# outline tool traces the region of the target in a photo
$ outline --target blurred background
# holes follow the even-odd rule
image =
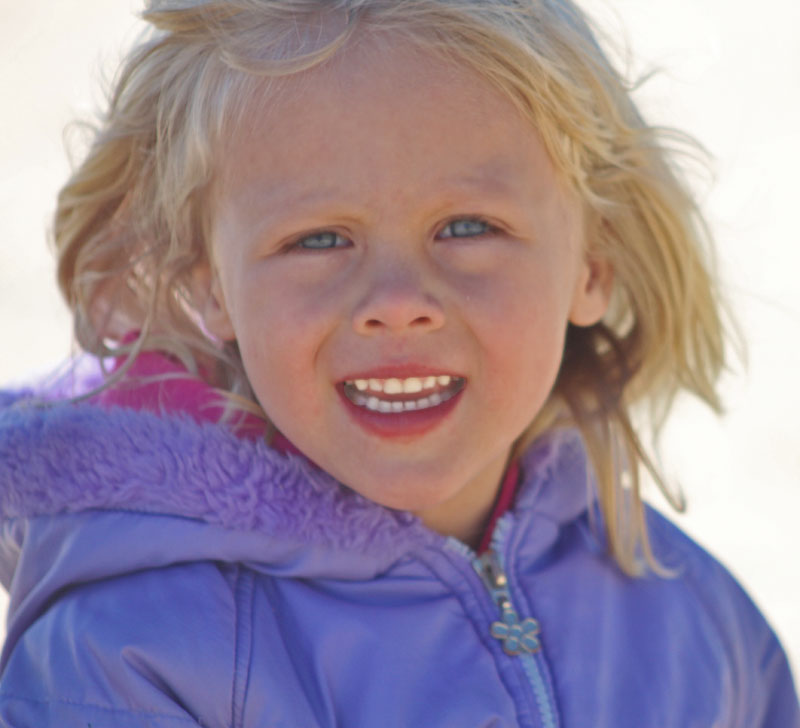
[[[688,130],[714,155],[714,179],[698,178],[697,190],[717,238],[721,277],[748,341],[749,365],[735,365],[722,384],[728,413],[720,420],[692,401],[681,401],[663,439],[662,457],[666,474],[685,491],[690,510],[674,520],[729,567],[753,596],[783,640],[797,675],[800,664],[800,430],[800,299],[797,280],[800,269],[799,195],[800,153],[800,4],[793,0],[763,0],[756,6],[742,0],[586,0],[581,4],[601,22],[635,75],[656,69],[656,73],[636,94],[649,121]],[[50,369],[70,353],[70,319],[56,291],[46,233],[58,190],[70,170],[64,143],[64,126],[76,119],[90,119],[103,100],[103,80],[111,77],[124,50],[139,33],[140,0],[86,0],[63,4],[50,0],[0,1],[0,96],[4,99],[0,143],[0,383],[21,382]],[[656,492],[651,502],[668,511]]]

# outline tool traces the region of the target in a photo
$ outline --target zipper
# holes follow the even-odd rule
[[[541,645],[538,637],[540,626],[537,620],[529,617],[521,621],[510,597],[506,573],[500,563],[500,557],[492,548],[482,555],[473,559],[473,566],[481,578],[500,612],[500,620],[491,623],[490,633],[494,638],[502,642],[504,651],[509,655],[534,654],[540,651]]]
[[[511,514],[506,514],[496,523],[490,547],[485,553],[479,556],[469,547],[457,540],[450,539],[451,546],[466,557],[479,577],[498,611],[498,619],[491,623],[489,630],[491,636],[501,642],[505,653],[511,658],[519,660],[534,694],[544,728],[559,728],[558,716],[548,683],[545,677],[546,672],[540,639],[541,628],[537,620],[529,616],[521,619],[511,597],[509,581],[504,562],[504,546],[510,532],[512,519]]]

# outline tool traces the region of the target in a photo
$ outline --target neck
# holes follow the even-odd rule
[[[415,513],[428,528],[442,535],[455,538],[474,548],[478,547],[491,516],[509,459],[508,452],[494,460],[482,471],[452,497],[447,500]]]

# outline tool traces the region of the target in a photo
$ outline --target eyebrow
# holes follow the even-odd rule
[[[478,194],[482,196],[497,197],[512,195],[516,186],[510,180],[514,178],[514,170],[507,164],[491,164],[485,173],[478,172],[437,181],[430,185],[444,194],[459,193]],[[333,185],[322,187],[317,186],[308,190],[293,188],[290,183],[275,184],[272,190],[265,190],[265,186],[253,185],[254,195],[253,199],[258,199],[259,206],[264,204],[284,206],[290,203],[301,208],[320,206],[338,201],[342,196],[342,185]]]
[[[430,190],[425,203],[433,213],[451,206],[465,205],[515,203],[523,196],[528,209],[547,200],[552,192],[547,183],[547,175],[534,175],[534,187],[521,160],[500,156],[484,160],[459,173],[436,180],[425,180],[425,188]],[[323,180],[308,188],[296,184],[290,179],[277,182],[262,180],[255,176],[233,192],[239,199],[237,205],[250,219],[250,225],[257,238],[262,230],[269,229],[285,217],[302,216],[307,214],[324,216],[331,214],[341,217],[343,203],[351,202],[341,184],[325,184]],[[368,213],[371,206],[364,204],[359,212],[350,207],[347,218],[357,219],[360,214]]]
[[[514,178],[513,171],[508,169],[508,165],[504,165],[505,169],[485,174],[471,174],[444,182],[442,189],[465,190],[474,191],[483,194],[489,193],[495,196],[507,195],[513,192],[516,186],[509,181]]]

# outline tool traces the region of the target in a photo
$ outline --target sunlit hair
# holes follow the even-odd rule
[[[627,574],[639,574],[646,565],[659,569],[649,545],[640,493],[640,470],[649,470],[670,501],[679,509],[683,505],[662,483],[631,424],[632,412],[645,412],[645,420],[657,433],[678,391],[687,390],[719,410],[715,384],[723,364],[723,334],[717,290],[710,274],[704,223],[673,161],[673,150],[689,147],[682,135],[646,125],[631,100],[628,85],[611,66],[581,12],[567,0],[152,0],[143,16],[154,30],[130,55],[117,80],[107,110],[88,153],[60,194],[54,228],[60,286],[74,313],[79,346],[100,356],[155,348],[171,352],[242,406],[257,410],[235,345],[221,345],[203,332],[200,301],[191,282],[194,268],[207,260],[210,200],[221,148],[244,117],[253,98],[271,98],[258,90],[322,63],[367,32],[412,42],[470,67],[503,91],[539,132],[561,178],[584,203],[589,253],[610,259],[616,275],[612,308],[600,324],[568,330],[562,368],[548,403],[517,445],[518,451],[549,428],[577,424],[584,436],[594,467],[608,549]],[[141,331],[135,343],[122,342],[124,332]]]

